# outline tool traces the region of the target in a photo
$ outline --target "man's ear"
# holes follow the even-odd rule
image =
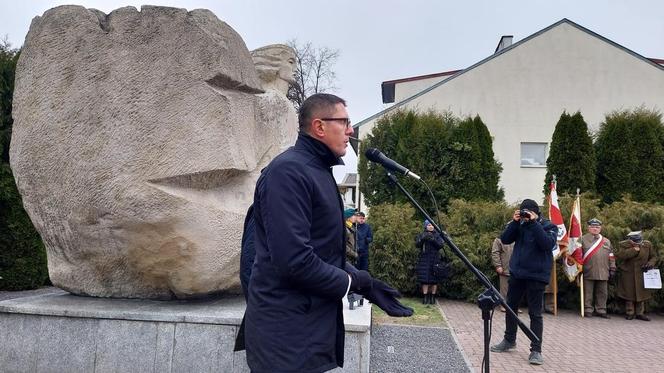
[[[312,122],[310,129],[311,129],[311,134],[312,136],[317,138],[321,138],[325,136],[325,127],[323,121],[319,119],[314,119]]]

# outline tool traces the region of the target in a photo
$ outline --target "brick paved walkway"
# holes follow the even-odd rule
[[[516,349],[505,353],[491,353],[490,360],[491,372],[582,372],[586,373],[603,372],[664,372],[664,317],[650,314],[652,321],[626,320],[623,315],[611,315],[611,319],[607,320],[595,317],[582,318],[576,313],[562,309],[557,316],[544,314],[543,356],[546,362],[541,366],[528,365],[529,340],[519,329]],[[480,373],[483,354],[483,322],[481,318],[481,311],[476,304],[440,299],[439,305],[457,337],[466,356],[476,372]],[[496,309],[493,320],[491,344],[499,343],[504,336],[505,314]],[[525,312],[519,315],[525,324],[529,325],[529,316]]]

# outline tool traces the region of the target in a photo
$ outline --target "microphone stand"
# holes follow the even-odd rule
[[[489,373],[490,369],[489,359],[490,329],[490,323],[492,316],[493,310],[499,303],[505,308],[507,313],[517,320],[517,324],[531,341],[538,341],[538,337],[519,319],[517,315],[508,305],[497,289],[493,286],[488,278],[474,266],[453,242],[446,232],[442,230],[401,184],[391,172],[387,171],[387,176],[406,196],[416,208],[434,227],[436,231],[440,234],[447,245],[475,276],[486,289],[483,293],[478,296],[478,305],[482,312],[482,318],[484,322],[484,358],[483,363],[484,371]]]

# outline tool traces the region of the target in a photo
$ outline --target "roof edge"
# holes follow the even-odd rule
[[[560,25],[566,23],[601,40],[622,50],[664,71],[664,67],[657,62],[653,61],[658,59],[649,59],[607,38],[572,21],[567,18],[564,18],[556,22],[497,52],[485,58],[465,69],[461,70],[455,74],[411,96],[355,124],[353,127],[358,128],[376,118],[382,116],[392,110],[396,109],[413,100],[433,90],[451,80],[474,69],[479,66],[499,56]]]

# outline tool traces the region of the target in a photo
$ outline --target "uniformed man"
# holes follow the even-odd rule
[[[586,316],[596,316],[608,319],[606,306],[608,294],[608,280],[614,276],[616,270],[615,259],[610,240],[601,235],[602,223],[599,219],[593,218],[587,222],[588,233],[584,234],[581,241],[582,245],[582,253],[584,292],[584,304]]]
[[[644,314],[645,308],[645,302],[652,297],[651,290],[644,288],[643,277],[643,272],[650,269],[654,268],[656,261],[655,252],[651,242],[647,240],[643,240],[641,231],[637,231],[628,233],[627,240],[619,242],[619,249],[616,255],[619,262],[618,267],[620,271],[620,275],[617,290],[617,296],[625,300],[626,319],[631,320],[635,318],[644,321],[650,321],[649,317]]]

